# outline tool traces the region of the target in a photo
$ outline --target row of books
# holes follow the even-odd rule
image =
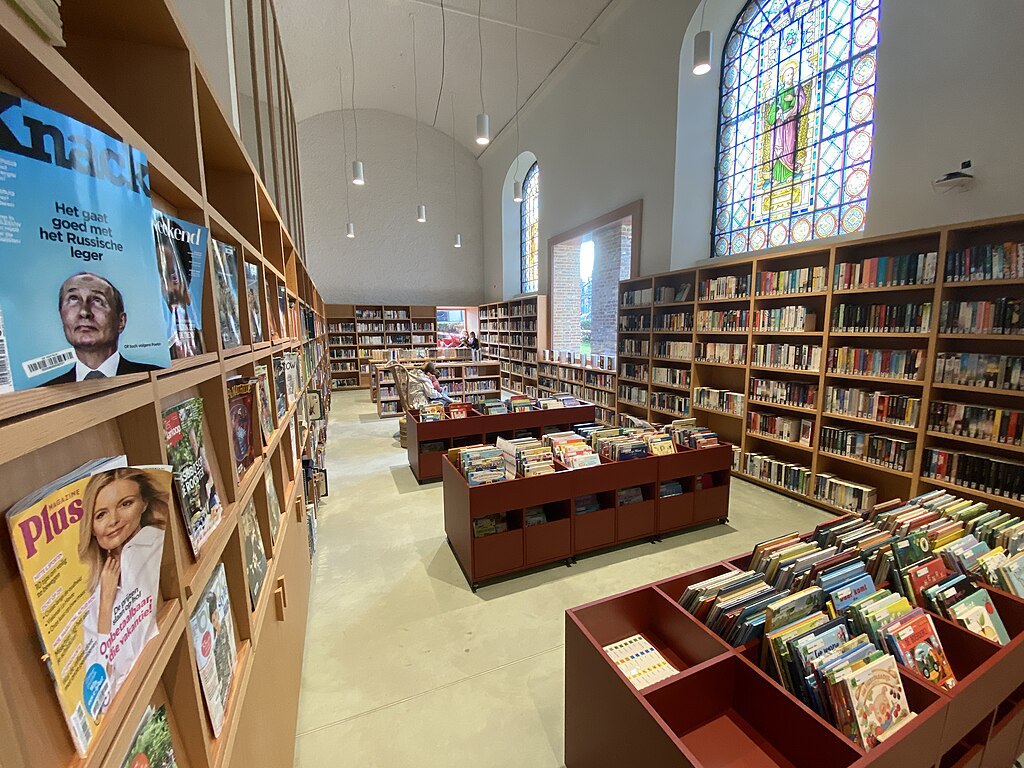
[[[668,412],[677,415],[688,416],[690,412],[690,399],[688,396],[657,390],[651,393],[650,398],[650,408],[664,412]]]
[[[750,296],[751,282],[751,274],[734,276],[725,276],[706,279],[700,282],[698,294],[700,300],[730,299],[735,298],[745,298]]]
[[[500,449],[503,455],[506,477],[529,477],[554,473],[554,457],[550,443],[539,440],[533,437],[510,438],[498,437],[495,443],[495,448]]]
[[[1014,355],[987,354],[966,352],[940,352],[936,353],[936,363],[934,375],[934,382],[984,388],[1024,390],[1024,376],[1021,371],[1024,367],[1024,356]]]
[[[659,331],[674,331],[685,332],[692,331],[694,326],[694,316],[692,312],[675,313],[655,315],[654,322],[654,330]]]
[[[627,332],[638,332],[649,331],[651,328],[651,320],[649,316],[645,314],[627,314],[625,315],[620,315],[618,326],[620,331]]]
[[[353,335],[331,335],[329,338],[329,344],[334,345],[340,345],[355,346],[356,342],[356,337]]]
[[[674,420],[666,429],[671,436],[676,447],[696,450],[717,446],[720,442],[717,433],[707,427],[698,426],[694,418]]]
[[[507,479],[505,460],[503,451],[495,446],[480,445],[454,448],[449,451],[449,459],[459,467],[460,471],[470,486],[483,485],[503,481]]]
[[[746,452],[743,471],[748,475],[767,483],[804,495],[809,495],[811,487],[812,470],[797,463],[781,460],[772,455],[755,452]]]
[[[757,275],[757,296],[775,295],[808,292],[824,292],[827,288],[826,266],[814,266],[810,267],[776,271],[762,272]]]
[[[673,368],[654,366],[651,372],[651,383],[672,386],[685,389],[690,387],[690,370],[683,368]]]
[[[940,448],[925,448],[922,475],[990,494],[1020,501],[1024,499],[1024,463],[984,454]]]
[[[877,503],[877,489],[872,486],[843,479],[833,474],[820,472],[815,476],[814,491],[813,497],[834,507],[854,512],[858,512],[869,509]]]
[[[677,674],[678,670],[665,659],[657,648],[641,634],[637,634],[603,647],[604,651],[615,666],[638,691]]]
[[[752,433],[788,442],[797,443],[809,447],[813,445],[814,428],[815,424],[813,419],[802,419],[797,417],[754,411],[749,411],[748,416],[748,430]]]
[[[1024,278],[1024,243],[1008,241],[1004,243],[989,244],[974,246],[960,250],[947,252],[945,264],[945,282],[962,282],[1016,279]]]
[[[1019,335],[1024,334],[1024,298],[1014,298],[1006,297],[993,300],[961,301],[944,300],[941,305],[940,318],[940,333]]]
[[[504,533],[509,530],[508,517],[508,512],[501,512],[482,516],[473,519],[473,534],[475,538],[480,538],[500,533]]]
[[[745,397],[743,393],[709,387],[696,387],[692,393],[692,399],[695,406],[706,409],[742,416],[745,408]]]
[[[756,366],[769,367],[816,372],[820,370],[821,360],[821,345],[778,343],[763,343],[754,345],[751,358],[751,365]]]
[[[619,366],[619,376],[623,378],[638,380],[647,382],[649,374],[649,366],[645,363],[641,363],[621,362]]]
[[[632,338],[620,338],[618,345],[618,352],[620,356],[639,357],[648,357],[650,353],[650,344],[649,340]]]
[[[747,344],[743,343],[713,342],[696,342],[695,358],[696,362],[710,362],[723,364],[742,365],[746,363]]]
[[[336,333],[355,332],[355,323],[351,322],[332,322],[328,324],[328,331],[331,333]]]
[[[874,257],[854,262],[836,263],[834,270],[833,287],[837,290],[843,290],[908,285],[929,285],[934,283],[936,278],[938,256],[937,252]]]
[[[820,435],[820,446],[822,450],[830,453],[857,458],[867,462],[906,472],[912,470],[916,441],[882,434],[866,433],[862,431],[831,426],[823,426]]]
[[[833,331],[845,331],[879,333],[927,333],[931,326],[932,308],[931,302],[918,302],[916,303],[869,304],[856,304],[842,303],[832,308],[831,326]]]
[[[542,360],[548,362],[562,363],[583,366],[605,370],[615,370],[615,356],[593,353],[587,356],[578,351],[569,351],[544,349],[542,353]]]
[[[654,345],[654,357],[669,358],[675,359],[681,361],[691,361],[693,358],[693,342],[685,341],[656,341]]]
[[[385,330],[385,327],[383,323],[356,323],[356,330],[361,334],[375,332],[381,332]]]
[[[753,400],[758,400],[783,405],[816,409],[818,390],[818,384],[794,381],[782,381],[764,378],[751,377],[749,385],[749,397]]]
[[[990,407],[957,402],[933,401],[929,407],[928,429],[940,432],[1010,445],[1020,446],[1024,437],[1024,411],[999,407]]]
[[[798,332],[815,331],[817,322],[817,314],[813,307],[794,306],[758,309],[753,312],[753,330],[760,332]]]
[[[639,406],[644,407],[648,406],[648,389],[645,387],[640,387],[623,383],[618,384],[618,397],[620,401]]]
[[[696,314],[695,328],[697,332],[721,332],[748,331],[750,322],[750,309],[726,309],[724,310],[699,310]]]
[[[624,307],[639,306],[646,306],[652,303],[652,288],[643,288],[641,289],[624,290],[620,294],[620,306]]]
[[[876,349],[844,346],[829,349],[827,353],[827,372],[849,375],[880,377],[916,381],[921,380],[928,353],[923,349]]]
[[[826,413],[873,420],[879,422],[913,427],[917,425],[921,406],[921,398],[904,394],[854,387],[828,385],[825,392],[824,409]]]
[[[691,301],[693,285],[689,282],[675,286],[670,285],[664,286],[657,286],[654,290],[654,304],[678,303]]]

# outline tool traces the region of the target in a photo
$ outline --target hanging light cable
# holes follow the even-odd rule
[[[478,35],[479,57],[479,87],[481,110],[476,119],[476,143],[483,146],[489,144],[490,140],[489,117],[486,111],[484,103],[483,86],[483,57],[481,11],[481,0],[478,0]]]
[[[415,171],[417,198],[420,198],[419,150],[418,92],[418,67],[416,49],[415,15],[410,14],[412,30],[412,49],[414,84],[414,126],[415,148]],[[423,224],[426,220],[426,205],[420,202],[417,206],[416,221]]]
[[[343,158],[342,167],[343,175],[348,159],[347,148],[346,123],[344,113],[344,79],[342,70],[339,66],[338,72],[339,76],[339,89],[341,104],[340,113],[342,126],[343,148]],[[355,228],[351,218],[350,205],[350,194],[349,185],[344,183],[345,197],[346,217],[347,221],[346,228],[346,237],[351,239],[355,237]]]
[[[522,182],[519,178],[520,144],[520,138],[519,115],[520,110],[519,101],[519,87],[520,83],[519,64],[518,33],[518,0],[515,0],[515,20],[514,33],[515,67],[516,80],[515,99],[516,141],[516,167],[513,184],[513,201],[520,204],[523,200]]]
[[[452,155],[453,183],[455,220],[456,232],[453,247],[457,248],[461,248],[461,234],[458,230],[459,228],[457,174],[455,130],[456,126],[455,120],[454,93],[451,98],[451,111]]]
[[[358,125],[355,101],[355,82],[356,76],[354,58],[354,49],[352,39],[352,29],[351,0],[347,0],[348,30],[348,40],[350,51],[351,77],[351,97],[350,101],[353,114],[355,146],[354,154],[355,158],[352,163],[352,184],[362,187],[365,183],[363,164],[359,159],[358,138]]]
[[[704,0],[701,13],[700,29],[694,38],[693,61],[693,73],[696,75],[703,75],[710,71],[711,65],[712,31],[704,29],[704,13],[708,0]]]

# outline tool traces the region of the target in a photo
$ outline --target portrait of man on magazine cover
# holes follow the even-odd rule
[[[121,356],[119,349],[119,339],[128,321],[121,292],[108,279],[89,272],[80,272],[68,277],[60,287],[58,305],[65,336],[75,353],[75,365],[66,372],[46,382],[44,386],[157,370],[158,366],[133,361]]]

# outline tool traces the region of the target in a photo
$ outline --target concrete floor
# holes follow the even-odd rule
[[[657,544],[642,543],[582,559],[572,568],[556,566],[471,592],[444,537],[441,483],[418,486],[396,439],[398,420],[379,420],[366,391],[334,393],[327,454],[331,494],[320,512],[296,744],[295,767],[422,768],[549,768],[563,765],[563,670],[564,610],[748,550],[757,542],[788,531],[808,530],[829,515],[811,507],[734,478],[729,523],[671,537]]]

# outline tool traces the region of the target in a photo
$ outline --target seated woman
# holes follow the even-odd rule
[[[446,404],[453,402],[452,398],[442,392],[436,376],[432,361],[421,369],[410,369],[409,374],[408,392],[406,398],[409,409],[418,409],[430,402],[442,402]]]

